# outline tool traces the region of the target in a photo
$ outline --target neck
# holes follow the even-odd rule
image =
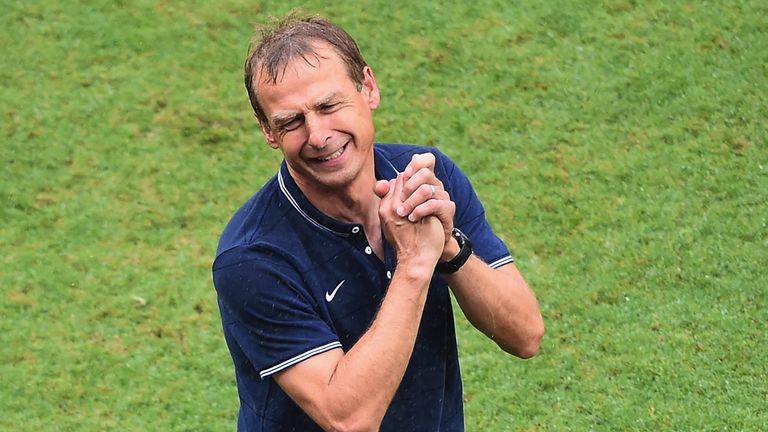
[[[373,166],[366,172],[371,175],[362,175],[346,187],[342,189],[332,189],[320,188],[316,186],[299,183],[300,188],[311,203],[320,211],[328,216],[340,221],[357,224],[362,224],[369,243],[378,257],[383,260],[384,258],[381,234],[381,227],[378,213],[380,198],[374,193],[375,179]]]
[[[305,194],[312,204],[325,214],[337,220],[349,223],[355,223],[367,225],[373,214],[378,220],[378,204],[380,200],[374,192],[375,178],[358,181],[342,190],[314,190],[302,188]]]
[[[320,211],[330,217],[343,222],[361,224],[368,227],[374,218],[378,225],[378,206],[380,200],[373,190],[376,182],[372,160],[354,180],[342,188],[329,188],[301,181],[300,177],[292,174],[299,187],[311,203]]]

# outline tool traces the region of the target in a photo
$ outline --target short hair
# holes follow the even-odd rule
[[[359,90],[363,87],[363,68],[368,65],[363,58],[356,42],[346,31],[321,16],[300,16],[294,12],[262,28],[253,40],[244,67],[244,79],[250,102],[259,121],[266,126],[270,125],[258,98],[255,79],[258,74],[263,74],[263,78],[275,84],[284,74],[286,68],[291,61],[299,57],[306,59],[307,54],[319,56],[313,43],[324,42],[333,48],[344,62],[349,76]]]

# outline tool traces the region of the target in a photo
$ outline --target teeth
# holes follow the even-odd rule
[[[340,148],[335,152],[329,156],[324,158],[320,158],[321,161],[329,161],[339,157],[343,152],[346,146],[343,146]]]

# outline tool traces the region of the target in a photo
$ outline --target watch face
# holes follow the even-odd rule
[[[460,246],[463,246],[465,242],[466,238],[466,237],[458,228],[454,228],[452,234],[455,239],[456,239]]]

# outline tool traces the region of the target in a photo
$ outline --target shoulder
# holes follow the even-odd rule
[[[281,229],[289,224],[281,223],[285,219],[287,210],[280,197],[279,187],[277,178],[273,176],[261,189],[238,208],[228,222],[220,237],[216,254],[217,261],[229,252],[235,250],[254,249],[254,245],[261,243],[270,243],[270,238],[279,238],[284,235],[289,235],[290,230]]]

